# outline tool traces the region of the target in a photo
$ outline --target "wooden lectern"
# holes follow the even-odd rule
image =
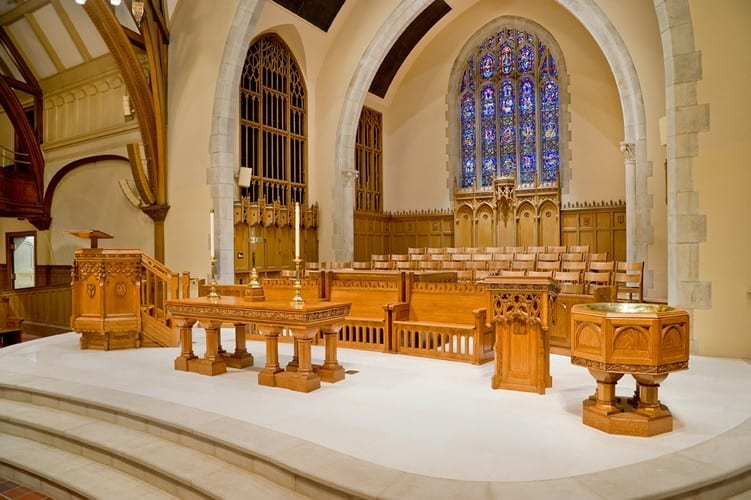
[[[551,318],[552,303],[559,290],[558,285],[551,278],[503,277],[490,277],[483,280],[490,295],[490,310],[496,322],[495,367],[492,383],[493,389],[507,389],[544,394],[547,387],[552,387],[552,379],[550,375],[550,347],[549,330]]]
[[[95,229],[93,230],[73,230],[68,233],[84,239],[89,239],[91,243],[90,248],[98,248],[98,239],[112,239],[114,236]]]

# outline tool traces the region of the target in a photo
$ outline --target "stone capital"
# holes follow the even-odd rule
[[[358,170],[349,169],[341,171],[341,173],[345,187],[354,187],[355,180],[358,178],[359,174]]]
[[[626,162],[631,162],[635,161],[635,143],[625,142],[620,142],[620,150],[624,155]]]

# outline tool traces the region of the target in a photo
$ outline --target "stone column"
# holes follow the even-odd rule
[[[628,142],[620,142],[620,149],[624,156],[626,177],[625,175],[626,196],[626,224],[627,260],[632,261],[636,260],[637,231],[638,226],[637,221],[636,171],[635,144]]]
[[[334,234],[334,243],[335,259],[339,262],[352,261],[354,257],[354,220],[355,198],[355,181],[360,173],[353,169],[346,169],[341,172],[342,180],[340,194],[340,199],[335,201],[334,206],[339,208],[335,211],[334,218],[335,229]]]

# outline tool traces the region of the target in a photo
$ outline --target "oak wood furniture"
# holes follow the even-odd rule
[[[94,249],[98,247],[98,239],[111,239],[114,237],[109,234],[99,230],[94,229],[92,230],[73,230],[68,233],[81,238],[90,240],[90,248]]]
[[[615,300],[623,300],[631,302],[644,302],[643,287],[643,277],[644,261],[617,261],[614,277]]]
[[[651,436],[672,431],[673,419],[669,409],[658,400],[658,387],[672,371],[688,369],[689,351],[689,314],[684,310],[664,305],[611,303],[577,304],[571,309],[571,327],[572,335],[571,362],[576,365],[586,367],[597,383],[596,394],[584,400],[582,420],[584,424],[609,433],[639,436]],[[616,397],[616,384],[624,374],[631,374],[637,382],[637,390],[632,398]]]
[[[141,346],[140,270],[141,250],[125,249],[114,250],[93,248],[75,250],[72,277],[72,305],[71,328],[80,334],[80,349],[99,349],[104,350],[130,348],[137,348]]]
[[[549,333],[552,304],[559,291],[558,285],[549,277],[489,277],[484,282],[490,296],[492,315],[496,322],[495,357],[495,369],[491,384],[494,389],[507,389],[544,394],[547,387],[552,387],[552,379],[550,375],[550,344]]]
[[[480,284],[458,283],[434,283],[413,281],[407,288],[407,295],[405,302],[392,305],[393,315],[393,348],[396,352],[419,356],[470,362],[476,364],[484,363],[493,359],[494,326],[488,314],[486,288]]]
[[[320,388],[320,381],[335,382],[344,379],[344,370],[337,360],[337,336],[345,316],[349,313],[350,304],[324,301],[307,302],[301,306],[292,306],[289,301],[247,301],[240,297],[227,296],[216,299],[205,297],[168,301],[167,309],[174,319],[180,331],[182,351],[174,363],[175,369],[209,375],[216,375],[226,372],[227,360],[219,351],[219,330],[222,323],[245,324],[254,324],[262,331],[266,341],[266,364],[258,376],[259,385],[281,387],[300,392],[309,392]],[[278,338],[283,328],[291,331],[296,341],[298,357],[285,369],[280,366],[278,355]],[[316,371],[311,363],[311,342],[322,330],[325,338],[325,361]],[[203,357],[196,356],[192,349],[192,327],[196,322],[206,330],[206,350]],[[236,354],[245,352],[245,336],[237,335]]]

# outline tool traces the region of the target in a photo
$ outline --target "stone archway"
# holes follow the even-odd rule
[[[212,116],[212,127],[209,145],[210,165],[207,174],[207,181],[210,187],[213,208],[217,215],[217,237],[216,248],[218,281],[224,283],[234,283],[234,242],[233,209],[236,171],[235,160],[237,136],[236,125],[238,117],[239,84],[245,58],[262,6],[262,0],[239,0],[226,41],[217,77]]]
[[[620,95],[624,118],[624,140],[628,154],[625,161],[627,189],[627,235],[629,260],[647,260],[647,249],[653,238],[651,219],[651,198],[647,191],[647,180],[651,175],[651,168],[646,156],[646,135],[645,114],[642,93],[635,68],[627,48],[610,21],[594,0],[558,0],[560,4],[582,23],[602,49],[613,71]],[[333,247],[337,250],[337,260],[351,260],[353,251],[353,214],[352,197],[343,195],[343,189],[351,189],[351,180],[354,169],[354,140],[358,117],[370,82],[378,66],[393,42],[407,27],[413,18],[430,3],[426,0],[404,0],[394,11],[379,30],[367,50],[348,88],[338,127],[335,162],[335,175],[341,178],[334,188],[335,207],[333,211],[334,233]]]

